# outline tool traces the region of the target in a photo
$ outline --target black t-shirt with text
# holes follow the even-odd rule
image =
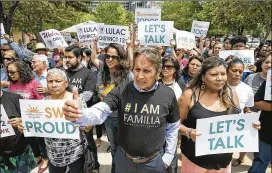
[[[158,85],[157,89],[149,92],[139,92],[134,86],[133,82],[129,82],[128,84],[122,84],[115,88],[105,97],[103,101],[110,107],[112,111],[118,110],[119,125],[118,136],[118,143],[129,155],[133,156],[148,157],[159,151],[165,143],[165,134],[167,123],[176,123],[179,119],[179,109],[175,95],[171,88],[168,87],[161,84]]]
[[[259,131],[259,139],[264,142],[270,144],[272,144],[272,111],[266,111],[262,110],[260,115],[259,120],[261,123],[261,128]],[[257,91],[254,97],[254,101],[256,102],[260,101],[264,101],[265,89],[266,85],[266,81],[264,81]],[[271,101],[265,101],[271,103],[272,103]]]
[[[67,69],[66,71],[68,78],[69,84],[72,86],[76,86],[78,89],[79,94],[83,93],[83,91],[89,91],[94,92],[94,90],[96,86],[97,79],[96,75],[92,71],[85,67],[81,67],[79,70],[75,71],[76,70],[71,70]]]

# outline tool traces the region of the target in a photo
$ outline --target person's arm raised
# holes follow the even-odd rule
[[[97,57],[97,39],[95,39],[92,47],[91,60],[94,65],[99,69],[100,68],[99,65],[99,59]]]

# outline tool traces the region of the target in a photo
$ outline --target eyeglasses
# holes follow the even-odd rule
[[[199,68],[201,68],[201,65],[193,63],[188,63],[192,66],[195,66]]]
[[[14,75],[19,72],[16,71],[8,71],[7,73],[10,75]]]
[[[110,58],[115,59],[119,59],[119,56],[117,55],[111,55],[105,54],[105,57],[108,61]]]
[[[163,64],[162,69],[168,69],[166,70],[171,69],[173,68],[173,65],[164,65]]]
[[[14,61],[14,58],[12,57],[4,57],[3,60],[6,61],[4,60],[9,61]]]

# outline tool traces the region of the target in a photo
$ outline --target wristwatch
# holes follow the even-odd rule
[[[186,131],[186,135],[188,139],[188,141],[191,137],[190,138],[190,133],[192,130],[192,128],[187,128]]]

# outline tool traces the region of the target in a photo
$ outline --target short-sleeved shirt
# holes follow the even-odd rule
[[[15,93],[19,94],[23,99],[34,99],[40,100],[44,98],[43,94],[39,94],[37,90],[37,88],[40,84],[36,79],[32,79],[30,82],[26,83],[15,82],[11,82],[9,86],[9,91]]]
[[[159,83],[157,88],[151,91],[147,92],[139,92],[134,86],[134,82],[130,82],[127,84],[124,83],[115,88],[105,97],[103,101],[110,107],[112,111],[118,110],[119,127],[118,132],[118,143],[128,154],[132,156],[149,157],[160,150],[164,146],[165,142],[165,134],[167,123],[176,123],[179,119],[179,109],[175,95],[172,89]]]
[[[261,128],[259,131],[259,139],[264,142],[269,144],[272,145],[272,115],[272,111],[266,111],[262,110],[260,116],[259,120],[261,123]],[[259,88],[254,97],[255,101],[256,102],[260,101],[264,101],[265,90],[266,82],[265,80]],[[271,104],[272,102],[272,101],[265,101]]]
[[[230,86],[231,88],[232,89],[237,93],[239,101],[240,109],[242,110],[246,107],[253,107],[254,105],[254,95],[252,90],[250,86],[242,82],[241,82],[236,86]]]
[[[255,94],[261,85],[265,80],[265,79],[261,77],[260,73],[253,73],[255,74],[250,74],[245,80],[244,82],[249,85],[252,89],[254,94]]]

